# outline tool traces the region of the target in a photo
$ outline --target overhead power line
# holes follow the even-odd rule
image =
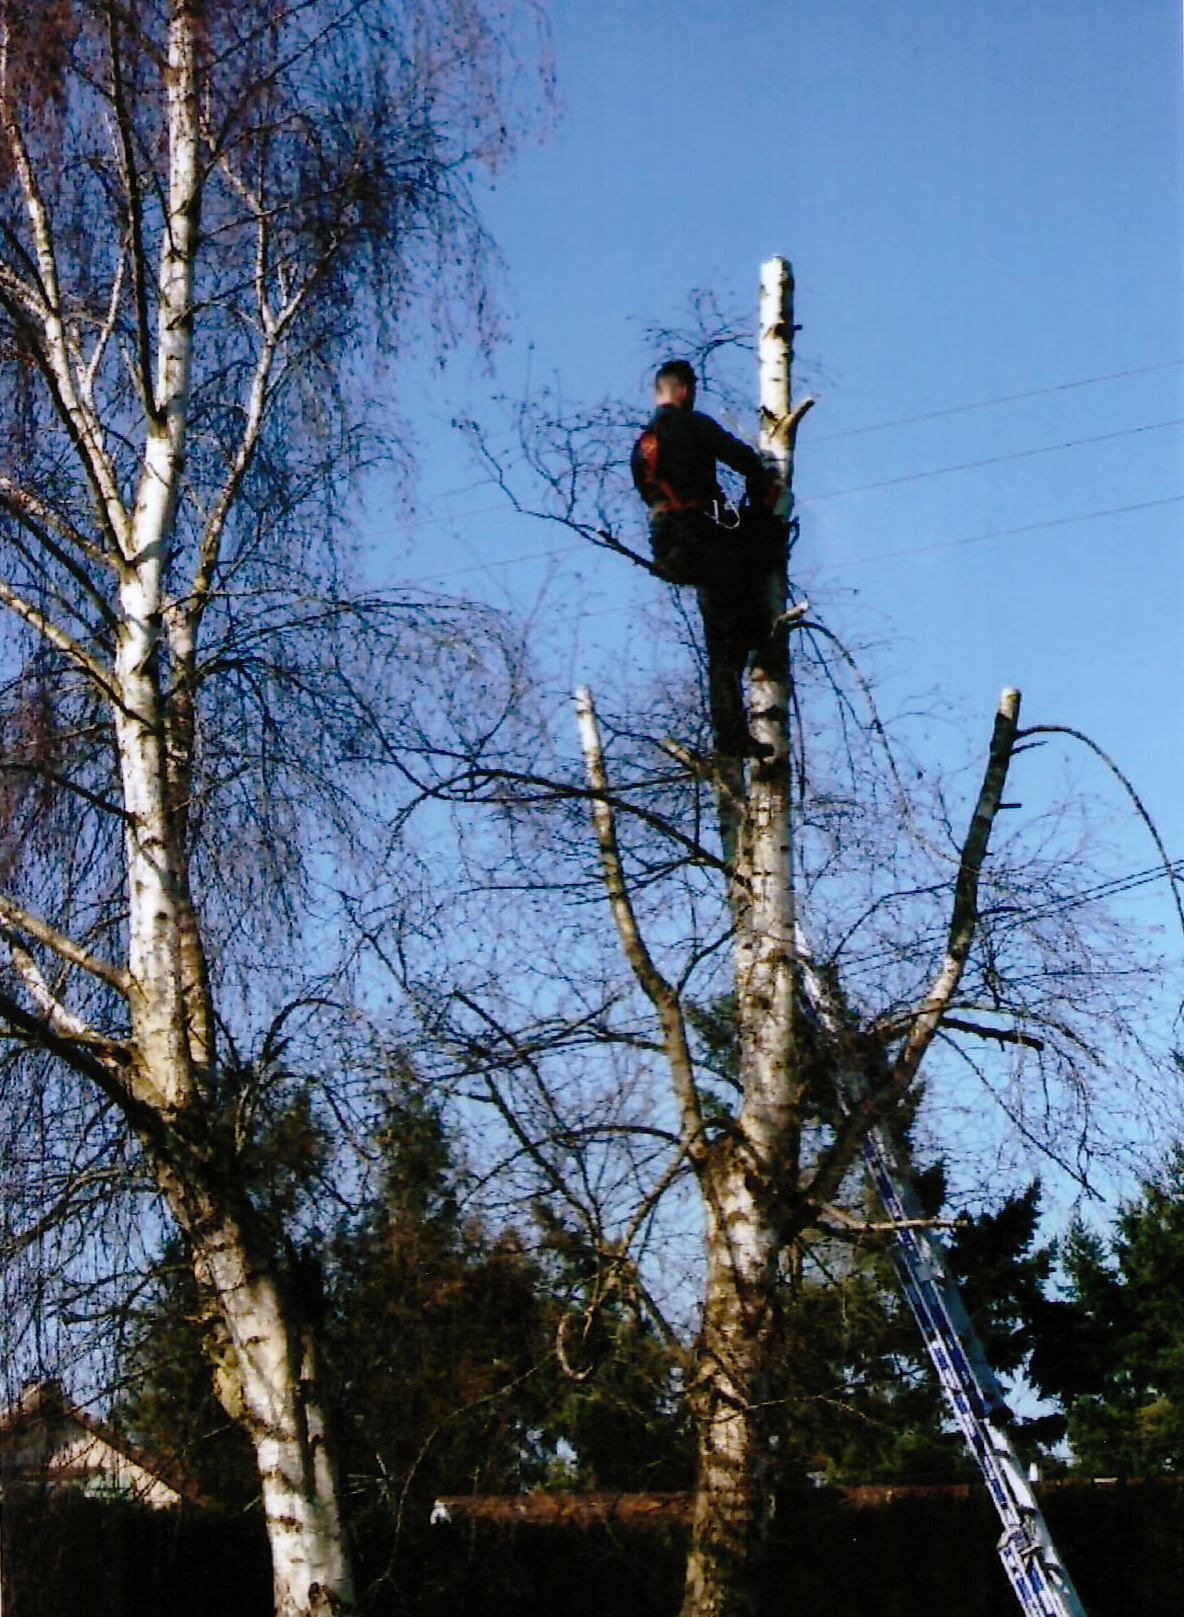
[[[870,424],[829,434],[811,435],[810,444],[816,444],[996,406],[1166,369],[1184,367],[1184,358],[1157,362],[1143,366],[1070,381],[987,400],[957,404],[934,411]],[[454,521],[466,521],[479,516],[506,512],[510,508],[502,501],[459,513],[425,514],[407,519],[399,525],[404,529],[414,529]],[[1037,454],[1120,436],[1121,432],[1017,453],[1016,457],[1027,454]],[[966,469],[992,462],[972,462],[964,466],[952,466],[910,475],[920,477]],[[810,496],[815,499],[831,497],[881,485],[869,484],[857,489],[846,489]],[[1181,424],[1181,420],[1122,430],[1133,433]]]
[[[1090,887],[1041,903],[1036,903],[1017,911],[1016,926],[1078,909],[1116,897],[1162,880],[1177,881],[1184,875],[1184,860],[1175,860],[1169,865],[1159,864],[1102,881]],[[942,946],[947,936],[948,928],[938,927],[914,939],[911,944],[900,948],[880,944],[861,953],[843,954],[843,963],[846,968],[873,966],[907,958],[914,959],[926,956]]]
[[[1184,501],[1184,493],[1170,496],[1025,524],[988,531],[984,533],[831,562],[827,565],[836,570],[947,550],[1004,537],[1008,537],[1110,517],[1135,513]]]
[[[810,502],[909,483],[928,478],[962,472],[1104,442],[1148,432],[1184,425],[1184,416],[1048,445],[871,481],[866,483],[804,496],[805,501]]]
[[[892,419],[820,435],[811,434],[809,441],[813,444],[934,420],[961,413],[991,408],[1143,374],[1184,366],[1184,359],[1173,359],[1052,385],[985,400],[958,404],[927,412]]]
[[[1012,527],[1002,528],[960,538],[943,540],[886,552],[875,553],[825,563],[828,569],[842,569],[937,552],[996,539],[1138,512],[1184,502],[1184,493],[1146,501],[1099,509]],[[579,541],[568,543],[505,558],[493,558],[429,575],[400,581],[403,587],[425,587],[459,577],[527,563],[554,560],[587,553],[587,546]],[[601,610],[589,615],[598,617],[630,609],[624,605]]]
[[[953,405],[945,408],[812,437],[815,444],[1001,405],[1131,377],[1184,366],[1184,359],[1173,359],[1051,385],[996,398]],[[1061,443],[933,469],[805,496],[809,502],[960,472],[1184,424],[1184,416]],[[1103,509],[865,557],[833,564],[842,567],[918,555],[1009,536],[1148,509],[1184,499],[1184,495]],[[423,587],[460,577],[533,562],[550,561],[581,552],[579,542],[548,547],[508,557],[495,557],[403,581],[406,585]],[[510,514],[505,500],[461,513],[420,516],[400,525],[412,529],[448,522],[466,522],[485,515]]]

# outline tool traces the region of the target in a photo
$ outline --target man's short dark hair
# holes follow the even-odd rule
[[[693,391],[696,386],[696,376],[693,368],[687,360],[676,359],[664,363],[657,371],[655,377],[655,388],[666,382],[682,384]]]

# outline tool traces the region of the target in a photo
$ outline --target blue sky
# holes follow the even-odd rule
[[[1111,751],[1137,785],[1174,855],[1184,855],[1184,546],[1184,54],[1179,0],[779,0],[685,0],[682,5],[554,0],[552,14],[561,112],[555,133],[505,172],[485,198],[486,219],[507,260],[510,324],[496,383],[511,396],[530,378],[558,386],[569,403],[636,396],[639,427],[647,412],[645,324],[682,318],[692,288],[715,288],[729,305],[755,308],[760,261],[776,253],[792,259],[797,279],[798,389],[818,398],[797,445],[798,579],[833,629],[883,642],[873,659],[886,707],[932,691],[954,704],[983,744],[1000,687],[1020,686],[1027,720],[1078,726]],[[417,524],[401,537],[384,497],[371,498],[367,528],[382,569],[529,608],[565,539],[500,510],[498,494],[476,480],[443,424],[455,410],[478,408],[487,383],[464,361],[450,365],[421,421],[425,449]],[[643,622],[653,583],[621,562],[574,554],[566,578],[585,616],[571,627],[570,675],[594,678],[606,659],[660,657]],[[1132,829],[1120,852],[1132,872],[1154,862],[1151,847]],[[1084,761],[1077,779],[1103,789]]]
[[[557,132],[500,177],[485,212],[508,263],[512,340],[500,357],[501,385],[512,393],[529,371],[576,401],[635,394],[644,419],[644,324],[679,318],[692,287],[715,287],[735,305],[753,302],[760,261],[777,252],[792,259],[797,279],[798,387],[819,397],[798,444],[799,570],[827,610],[897,639],[881,668],[894,690],[938,688],[973,714],[988,714],[1002,684],[1020,684],[1029,716],[1082,726],[1118,753],[1162,820],[1174,850],[1184,851],[1181,749],[1184,659],[1178,625],[1184,590],[1184,201],[1179,0],[965,0],[689,1],[681,5],[559,0],[551,7],[561,108]],[[448,573],[480,591],[472,562],[513,561],[485,579],[492,599],[531,601],[538,571],[512,559],[539,551],[548,536],[490,512],[491,491],[472,488],[460,453],[431,440],[421,495],[433,520],[412,554],[416,576]],[[609,639],[621,634],[638,582],[597,559],[583,573]],[[472,404],[473,376],[452,366],[442,386],[439,414]]]

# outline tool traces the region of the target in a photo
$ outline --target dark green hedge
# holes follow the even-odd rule
[[[6,1498],[3,1513],[3,1617],[268,1617],[271,1607],[266,1548],[259,1521],[149,1511],[114,1502],[16,1492]],[[651,1526],[506,1526],[470,1523],[426,1529],[401,1543],[398,1555],[375,1535],[357,1545],[365,1617],[503,1617],[511,1610],[563,1612],[565,1617],[675,1617],[679,1604],[684,1546],[683,1530]],[[855,1509],[820,1491],[787,1500],[777,1521],[762,1603],[769,1617],[822,1613],[829,1617],[909,1617],[940,1612],[965,1617],[1014,1617],[1017,1608],[997,1561],[995,1517],[982,1496],[905,1495],[886,1504]],[[1166,1482],[1049,1489],[1045,1514],[1091,1617],[1177,1617],[1184,1580],[1184,1488]]]
[[[0,1516],[0,1570],[3,1576],[3,1617],[267,1617],[271,1609],[271,1577],[266,1540],[260,1518],[227,1518],[213,1513],[154,1511],[130,1502],[98,1499],[63,1490],[45,1493],[21,1488],[6,1491]]]

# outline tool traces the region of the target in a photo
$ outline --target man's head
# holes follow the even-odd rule
[[[671,360],[662,365],[656,373],[654,383],[655,400],[659,404],[671,404],[690,407],[694,402],[696,383],[695,373],[690,363],[684,360]]]

